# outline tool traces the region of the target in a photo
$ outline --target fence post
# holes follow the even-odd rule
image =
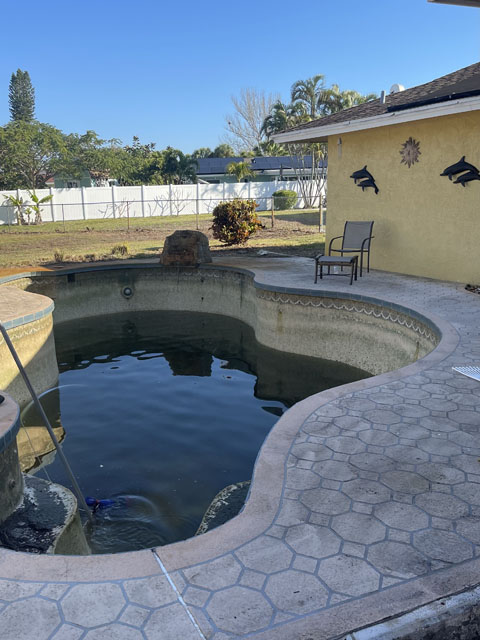
[[[274,198],[272,194],[271,199],[271,226],[273,229],[275,222],[274,203]]]
[[[251,181],[249,181],[248,184],[248,199],[251,199]]]
[[[200,195],[200,186],[198,182],[197,181],[196,188],[196,228],[198,231],[199,227],[199,207],[200,199],[199,201]]]
[[[50,200],[50,205],[52,222],[55,222],[54,212],[53,197]],[[49,195],[53,196],[53,190],[50,186],[49,189]]]
[[[85,220],[87,219],[85,201],[85,187],[81,187],[81,193],[82,207],[82,211],[83,219]]]
[[[116,215],[115,214],[115,187],[113,184],[111,188],[112,194],[112,205],[113,217],[115,220]]]
[[[225,200],[226,194],[225,181],[223,183],[223,191],[222,198],[224,202]]]
[[[16,196],[17,200],[19,200],[21,196],[20,195],[20,191],[17,187],[16,192]],[[24,211],[23,207],[21,205],[20,210],[21,212],[24,218],[25,218]],[[18,221],[18,225],[20,226],[20,218]]]
[[[169,198],[170,212],[170,216],[174,215],[173,214],[172,209],[172,199],[173,201],[172,194],[172,186],[170,182],[169,184]]]
[[[145,217],[145,199],[144,186],[142,183],[141,188],[141,201],[142,217]]]

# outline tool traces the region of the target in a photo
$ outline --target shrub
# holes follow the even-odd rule
[[[277,210],[284,210],[293,208],[296,205],[298,196],[296,192],[291,190],[278,190],[273,193],[274,203],[274,208]]]
[[[58,249],[55,249],[53,256],[54,262],[58,263],[62,263],[64,260],[64,252]]]
[[[250,236],[263,226],[257,217],[255,209],[259,205],[253,200],[247,200],[235,199],[233,200],[219,203],[213,210],[213,224],[211,228],[215,238],[228,245],[245,244]]]
[[[123,256],[128,255],[129,251],[128,246],[125,244],[117,244],[112,248],[111,253],[112,255],[117,256]]]

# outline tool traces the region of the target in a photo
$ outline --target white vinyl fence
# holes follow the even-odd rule
[[[86,188],[56,189],[52,188],[36,190],[36,194],[40,199],[52,193],[53,198],[42,206],[42,218],[43,222],[128,217],[137,218],[141,217],[198,214],[210,213],[219,202],[235,198],[251,198],[256,200],[259,211],[271,209],[272,193],[280,189],[289,189],[298,193],[299,197],[295,208],[305,208],[298,181],[287,181],[208,184],[93,187]],[[24,190],[0,192],[0,224],[16,224],[16,214],[14,208],[5,201],[5,196],[22,197],[27,204],[30,202],[28,192]],[[319,207],[321,198],[316,197],[310,206]]]

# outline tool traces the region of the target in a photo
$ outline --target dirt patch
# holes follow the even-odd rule
[[[95,221],[86,221],[86,225],[81,228],[55,228],[50,224],[30,230],[14,230],[0,232],[0,267],[11,269],[20,266],[50,265],[118,259],[118,255],[112,255],[112,251],[117,244],[126,245],[128,252],[123,258],[155,258],[160,255],[166,237],[180,228],[197,230],[197,222],[194,215],[188,221],[172,218],[161,220],[155,226],[149,221],[144,225],[138,220],[129,227],[104,229],[104,225],[95,225]],[[324,236],[318,232],[318,214],[278,215],[272,228],[270,216],[261,216],[264,227],[249,240],[248,245],[244,245],[226,248],[213,238],[210,219],[198,219],[198,230],[208,236],[211,251],[224,254],[255,255],[260,249],[282,253],[286,255],[313,256],[323,249]],[[117,225],[125,222],[116,220]]]

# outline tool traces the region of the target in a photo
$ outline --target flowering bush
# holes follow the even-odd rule
[[[235,199],[233,200],[219,203],[213,210],[213,224],[211,228],[215,238],[228,245],[245,244],[250,236],[263,226],[257,217],[256,212],[257,203],[253,200],[247,200]]]

